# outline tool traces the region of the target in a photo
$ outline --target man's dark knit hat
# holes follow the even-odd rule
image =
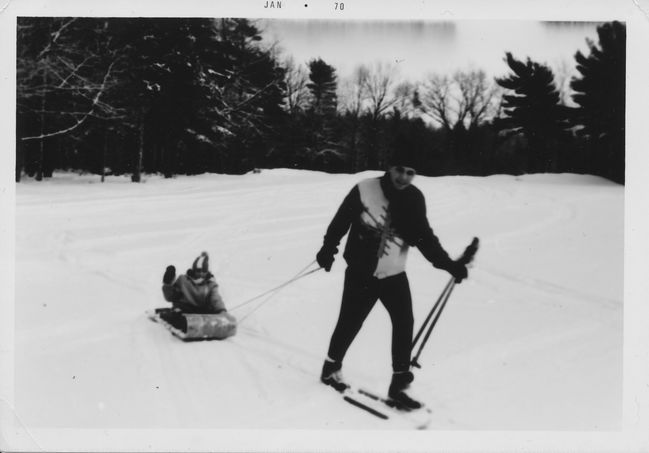
[[[393,147],[393,152],[389,160],[389,166],[400,166],[412,168],[418,171],[419,169],[419,164],[416,151],[408,139],[403,135],[399,135],[397,138]]]

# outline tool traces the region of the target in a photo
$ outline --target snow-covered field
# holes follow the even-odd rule
[[[346,192],[361,178],[380,174],[339,175],[278,169],[240,176],[206,175],[168,179],[152,176],[140,185],[114,176],[101,185],[97,177],[61,173],[44,182],[24,181],[16,186],[15,387],[15,418],[36,446],[64,446],[66,429],[99,430],[199,429],[217,429],[402,430],[400,423],[378,419],[350,406],[317,379],[337,315],[345,265],[340,254],[330,274],[320,271],[289,285],[270,299],[263,298],[232,312],[241,320],[237,336],[224,341],[184,343],[145,317],[145,310],[166,305],[159,287],[165,266],[173,263],[182,272],[203,249],[210,253],[211,267],[229,308],[283,283],[313,261],[328,223]],[[411,391],[433,410],[432,430],[509,430],[608,431],[622,428],[623,391],[624,188],[594,176],[558,175],[416,178],[415,183],[426,195],[430,223],[450,255],[457,256],[475,235],[482,240],[469,280],[456,288],[422,356]],[[378,303],[346,357],[344,374],[349,380],[380,392],[386,392],[390,377],[390,326],[386,311]],[[408,267],[417,328],[449,278],[411,250]]]

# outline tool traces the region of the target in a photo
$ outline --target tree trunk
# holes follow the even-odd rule
[[[21,182],[22,171],[24,164],[24,156],[23,143],[19,138],[16,142],[16,157],[15,178],[15,182]]]
[[[379,150],[377,140],[377,133],[378,135],[377,125],[373,121],[370,125],[370,133],[368,137],[368,146],[367,151],[366,169],[373,170],[379,170]]]
[[[104,144],[102,152],[100,161],[101,169],[101,183],[105,182],[106,156],[107,158],[108,148],[108,132],[107,128],[104,132]]]
[[[135,168],[132,177],[132,182],[141,182],[141,177],[142,165],[144,150],[144,119],[141,119],[140,122],[138,146],[138,149],[136,157]]]
[[[353,119],[351,134],[351,144],[350,148],[351,154],[351,169],[352,173],[357,173],[360,166],[359,161],[360,161],[359,156],[358,138],[357,138],[359,126],[357,117]]]
[[[47,70],[43,70],[43,90],[41,100],[40,125],[40,134],[44,136],[45,126],[45,119],[46,97],[46,93],[45,88],[47,85]],[[44,143],[45,139],[41,137],[39,140],[39,147],[36,178],[37,181],[42,181],[43,177],[44,157]]]

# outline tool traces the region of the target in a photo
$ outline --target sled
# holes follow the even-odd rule
[[[161,324],[174,335],[184,341],[209,340],[217,339],[220,340],[227,338],[236,334],[237,324],[236,318],[226,312],[215,314],[202,314],[186,313],[170,308],[158,308],[151,311],[147,311],[147,316],[153,321]]]

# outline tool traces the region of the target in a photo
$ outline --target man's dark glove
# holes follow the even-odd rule
[[[172,265],[167,266],[167,267],[163,277],[163,283],[166,284],[172,284],[175,279],[176,274],[176,270],[174,266]]]
[[[335,247],[332,249],[328,247],[323,246],[317,254],[315,259],[320,267],[324,268],[326,272],[330,271],[334,261],[334,255],[339,250]]]
[[[451,261],[446,270],[455,278],[455,283],[460,283],[468,277],[468,272],[465,264],[459,261]]]

